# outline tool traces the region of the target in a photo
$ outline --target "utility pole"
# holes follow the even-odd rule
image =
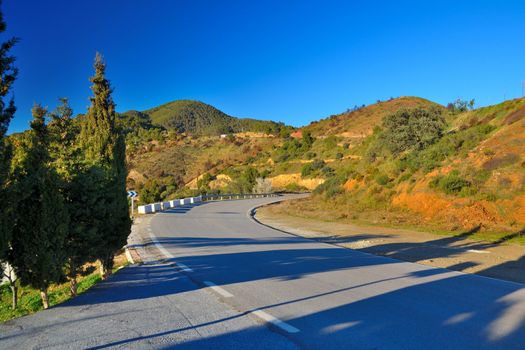
[[[524,97],[525,87],[525,80],[522,80],[522,98]]]

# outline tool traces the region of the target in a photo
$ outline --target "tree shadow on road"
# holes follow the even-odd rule
[[[193,291],[206,287],[198,281],[212,281],[228,290],[240,285],[257,290],[258,282],[262,289],[275,294],[267,297],[259,296],[254,307],[272,314],[299,329],[299,333],[286,336],[301,347],[329,349],[359,348],[492,349],[508,349],[521,348],[525,334],[525,290],[523,285],[404,262],[291,236],[283,238],[199,238],[185,237],[163,238],[162,244],[168,248],[187,250],[188,254],[177,254],[177,259],[168,259],[164,264],[127,267],[107,282],[101,283],[85,294],[60,307],[75,305],[124,302]],[[231,347],[237,341],[241,344],[250,344],[263,328],[254,327],[217,335],[185,340],[176,349],[197,349],[221,346]],[[165,324],[166,330],[119,340],[95,348],[122,346],[144,341],[148,342],[188,330]],[[237,300],[222,300],[243,311],[234,317],[245,316],[255,309],[243,310],[242,295]],[[453,244],[458,247],[459,240],[467,238],[469,233],[461,237],[437,239],[434,244]],[[193,271],[187,275],[196,283],[182,282],[187,278],[177,266],[177,262],[189,266]],[[438,250],[434,257],[452,256],[458,253],[453,249]],[[298,288],[294,283],[310,277],[309,288]],[[198,329],[211,324],[193,324],[190,329]],[[402,250],[402,247],[389,246],[388,251]],[[227,251],[233,247],[241,247],[242,251]],[[213,324],[230,321],[228,319],[218,319]],[[516,263],[520,266],[525,263],[522,257]],[[459,247],[463,249],[473,246],[469,243]],[[198,254],[189,254],[196,249],[200,250]],[[419,249],[417,244],[407,249]],[[224,246],[226,250],[212,250]]]

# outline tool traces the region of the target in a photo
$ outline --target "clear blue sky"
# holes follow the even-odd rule
[[[354,106],[403,95],[414,95],[445,103],[457,98],[475,98],[479,105],[492,104],[521,95],[521,82],[525,77],[525,1],[352,1],[262,0],[258,1],[142,0],[5,0],[2,6],[8,26],[8,35],[17,35],[21,40],[14,51],[20,74],[14,90],[18,111],[10,127],[11,132],[27,129],[32,103],[39,102],[53,109],[59,96],[69,97],[76,114],[85,112],[90,94],[88,77],[92,74],[92,62],[97,49],[104,55],[108,64],[108,75],[115,89],[114,97],[118,111],[141,110],[177,99],[197,99],[213,105],[233,116],[278,120],[298,126]]]

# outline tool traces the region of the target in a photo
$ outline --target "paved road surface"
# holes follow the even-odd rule
[[[523,285],[378,257],[290,235],[256,223],[247,215],[248,209],[273,199],[249,200],[205,203],[199,206],[174,209],[148,218],[142,225],[143,234],[154,239],[141,249],[153,257],[148,265],[127,267],[110,281],[62,306],[8,323],[0,326],[0,348],[62,347],[67,348],[96,347],[146,348],[215,349],[227,348],[296,349],[525,349],[525,290]],[[162,263],[155,260],[168,259]]]

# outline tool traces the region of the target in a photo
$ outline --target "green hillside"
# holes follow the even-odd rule
[[[207,136],[248,131],[259,132],[263,132],[271,134],[277,133],[285,126],[281,123],[277,123],[272,121],[264,121],[252,119],[241,119],[230,116],[212,106],[199,101],[187,100],[177,100],[142,112],[151,118],[152,123],[173,131],[198,135],[207,135]]]

